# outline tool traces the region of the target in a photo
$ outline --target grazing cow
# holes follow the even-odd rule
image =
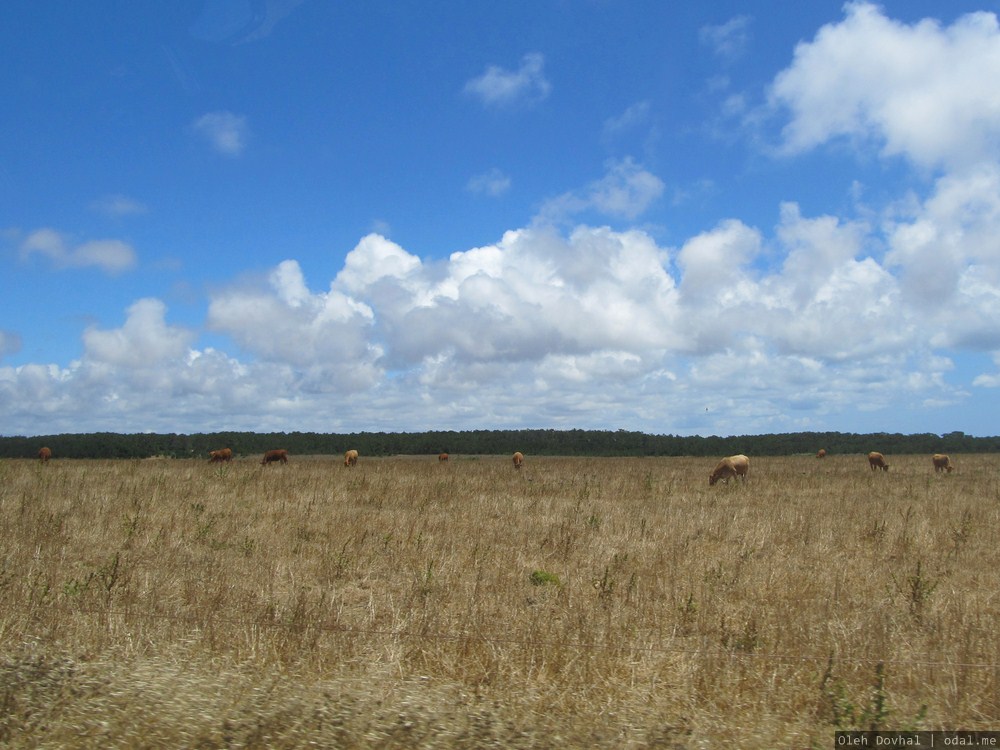
[[[816,455],[816,459],[821,459],[826,457],[826,450],[821,448],[822,449],[819,449]]]
[[[278,449],[274,450],[269,450],[265,452],[261,462],[262,465],[270,464],[274,462],[279,462],[285,465],[288,461],[288,451],[284,449]]]
[[[513,465],[515,469],[521,469],[524,458],[523,454],[520,452],[515,452],[513,455]]]
[[[879,469],[885,471],[889,471],[889,465],[882,454],[878,452],[873,451],[868,454],[868,460],[872,471]]]
[[[209,462],[213,463],[220,462],[230,462],[232,459],[232,450],[229,448],[224,448],[222,449],[209,451]]]
[[[38,458],[42,463],[46,463],[52,456],[52,452],[50,448],[46,447],[41,447],[38,452]]]
[[[943,454],[934,454],[932,458],[935,473],[945,471],[949,473],[953,471],[954,468],[950,461],[950,456]]]
[[[449,454],[447,453],[440,453],[438,457],[439,463],[447,462],[449,459]]]
[[[345,452],[344,457],[344,463],[345,467],[355,467],[358,461],[359,455],[358,451],[353,449]]]
[[[721,479],[727,481],[733,477],[738,476],[745,480],[749,471],[749,458],[741,453],[733,456],[721,459],[713,471],[710,475],[709,481],[710,487]]]

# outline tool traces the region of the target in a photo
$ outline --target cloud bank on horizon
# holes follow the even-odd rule
[[[181,271],[150,270],[143,285],[126,281],[158,265],[145,254],[139,224],[169,209],[134,186],[103,186],[86,196],[92,214],[120,228],[120,239],[88,239],[86,230],[64,231],[4,212],[8,269],[53,285],[48,325],[80,330],[75,353],[46,359],[47,329],[8,309],[0,320],[0,433],[37,434],[99,430],[185,432],[227,430],[392,431],[529,427],[635,429],[658,433],[738,434],[807,430],[995,433],[1000,382],[1000,88],[1000,23],[991,12],[965,12],[950,20],[901,20],[870,2],[850,2],[786,52],[783,66],[766,72],[762,87],[741,89],[733,68],[753,50],[752,9],[693,29],[694,43],[727,72],[697,80],[698,98],[711,100],[703,136],[713,143],[739,142],[749,163],[765,163],[789,176],[772,191],[740,177],[747,199],[714,204],[725,175],[682,182],[670,172],[671,150],[653,92],[590,119],[593,142],[606,147],[590,176],[528,198],[531,209],[485,244],[449,251],[420,251],[387,229],[361,233],[346,254],[316,257],[294,237],[263,261],[215,251],[184,256],[181,237],[167,241]],[[537,37],[535,49],[511,51],[507,60],[467,66],[464,83],[439,86],[443,107],[474,111],[492,129],[516,118],[539,117],[574,83]],[[269,124],[221,102],[178,120],[177,139],[192,135],[187,158],[224,173],[267,149],[282,151]],[[531,170],[486,147],[478,163],[465,163],[449,188],[472,205],[501,204],[531,185]],[[278,20],[240,29],[236,55],[268,42],[311,6],[294,4]],[[707,206],[702,226],[672,226],[669,206]],[[118,326],[101,322],[97,297],[119,300]],[[390,184],[369,215],[380,222],[399,198]],[[844,186],[823,201],[811,182]],[[213,274],[185,279],[185,269],[210,264]],[[196,220],[214,234],[207,206]],[[419,212],[424,194],[407,197]]]

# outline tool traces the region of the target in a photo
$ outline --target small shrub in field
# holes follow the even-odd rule
[[[925,607],[938,584],[938,580],[931,580],[922,570],[922,564],[918,559],[914,572],[907,577],[904,589],[907,599],[910,612],[919,622],[922,618]]]
[[[694,634],[697,621],[698,606],[693,593],[689,593],[684,603],[679,608],[680,629],[681,634],[686,636]]]
[[[548,585],[550,584],[558,586],[562,584],[558,575],[542,570],[534,570],[530,576],[531,583],[536,586]]]
[[[889,726],[900,731],[917,731],[925,720],[927,712],[927,704],[921,704],[914,715],[907,720],[890,707],[886,687],[885,665],[882,661],[876,664],[874,677],[871,686],[852,697],[843,682],[832,678],[833,660],[831,656],[820,684],[820,689],[828,714],[828,720],[836,729],[846,730],[876,731]],[[889,724],[889,716],[893,718]]]

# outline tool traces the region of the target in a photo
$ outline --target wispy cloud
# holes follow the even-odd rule
[[[224,2],[220,0],[210,0],[203,4],[202,12],[190,29],[191,34],[197,38],[213,42],[229,43],[235,45],[266,39],[281,22],[297,8],[305,0],[260,0],[256,2]]]
[[[615,137],[623,133],[644,125],[648,122],[650,114],[650,101],[641,101],[631,105],[620,115],[606,119],[603,126],[603,135],[606,139]]]
[[[587,184],[583,188],[565,193],[544,203],[536,219],[542,222],[562,222],[587,211],[593,211],[604,216],[633,220],[647,210],[651,204],[661,196],[664,190],[664,182],[630,158],[608,161],[606,175]]]
[[[140,215],[148,212],[147,206],[137,200],[121,194],[101,196],[90,204],[91,209],[97,212],[115,218],[119,218],[131,215]]]
[[[733,62],[743,56],[749,43],[750,35],[751,17],[744,15],[739,15],[722,24],[716,25],[706,25],[700,29],[699,36],[702,43],[710,47],[715,54],[727,62]]]
[[[33,255],[38,255],[48,258],[57,269],[65,269],[95,267],[109,274],[119,274],[134,267],[136,263],[136,255],[134,249],[128,244],[119,240],[107,239],[90,241],[79,244],[72,244],[60,233],[52,229],[46,228],[34,231],[21,243],[20,250],[22,257],[27,258]]]
[[[22,346],[22,339],[18,334],[6,330],[0,329],[0,360],[5,356],[19,352]]]
[[[475,194],[483,194],[492,197],[499,197],[508,191],[511,185],[511,178],[505,174],[498,168],[493,168],[488,171],[470,178],[466,186],[467,190]]]
[[[544,56],[540,53],[535,52],[524,55],[519,69],[511,71],[495,65],[490,65],[483,74],[467,82],[463,91],[478,98],[487,106],[501,107],[524,103],[533,103],[545,99],[551,91],[551,85],[544,75]]]
[[[205,138],[215,151],[226,156],[234,157],[240,155],[245,150],[249,134],[246,118],[227,111],[218,111],[203,115],[194,121],[192,127],[198,134]]]

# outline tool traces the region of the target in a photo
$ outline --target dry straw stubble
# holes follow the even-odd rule
[[[3,712],[0,740],[12,746],[297,747],[312,741],[337,747],[451,747],[568,745],[693,747],[731,741],[742,747],[829,745],[835,728],[995,728],[1000,715],[1000,633],[996,631],[1000,491],[991,456],[955,456],[957,472],[934,476],[929,457],[893,456],[891,473],[870,473],[865,456],[832,456],[818,464],[813,457],[753,458],[750,479],[708,487],[713,459],[567,459],[535,457],[518,473],[504,457],[366,459],[351,471],[336,457],[298,460],[271,468],[247,459],[220,466],[198,461],[8,461],[0,464],[0,531],[5,542],[0,578]]]

